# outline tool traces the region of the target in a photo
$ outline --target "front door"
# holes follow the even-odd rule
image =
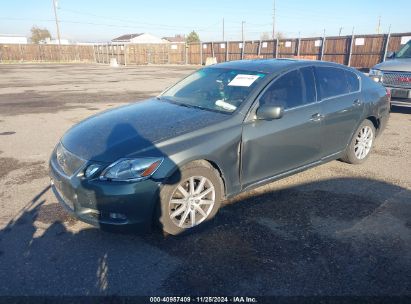
[[[241,176],[243,188],[282,173],[317,161],[320,157],[321,139],[321,115],[319,111],[319,105],[316,101],[316,93],[313,72],[311,67],[289,72],[276,80],[269,86],[259,99],[259,105],[268,104],[285,107],[283,118],[272,120],[254,120],[244,123],[242,139],[242,151]]]

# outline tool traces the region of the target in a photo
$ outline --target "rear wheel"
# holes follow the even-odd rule
[[[223,192],[222,182],[218,172],[212,166],[208,166],[201,162],[195,162],[182,168],[180,172],[174,174],[169,183],[163,186],[160,192],[160,205],[158,209],[158,218],[163,231],[167,234],[176,235],[195,227],[205,222],[214,217],[220,206]]]
[[[368,120],[364,120],[356,131],[345,153],[345,156],[341,160],[348,163],[353,164],[359,164],[364,162],[369,156],[370,152],[371,152],[375,137],[375,128],[372,122]]]

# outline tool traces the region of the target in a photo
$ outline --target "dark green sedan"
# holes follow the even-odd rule
[[[390,100],[385,88],[356,70],[338,64],[313,61],[281,60],[245,60],[218,64],[201,69],[188,76],[155,98],[131,104],[93,116],[72,127],[62,138],[53,152],[50,161],[50,172],[52,188],[59,201],[80,220],[99,226],[128,225],[145,228],[158,223],[165,233],[176,235],[204,223],[216,214],[222,201],[237,194],[320,164],[337,159],[354,164],[362,163],[370,155],[375,139],[385,127],[389,116]]]

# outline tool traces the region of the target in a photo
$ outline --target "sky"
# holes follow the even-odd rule
[[[91,42],[105,42],[123,34],[146,32],[160,37],[187,34],[193,30],[199,34],[202,41],[221,41],[223,37],[223,19],[224,17],[225,40],[241,40],[241,25],[244,20],[244,40],[258,40],[264,32],[271,36],[273,24],[273,0],[210,0],[206,1],[188,0],[159,0],[155,1],[125,0],[110,1],[106,0],[58,0],[58,7],[57,11],[60,22],[61,37],[72,41]],[[338,1],[312,0],[308,1],[298,0],[275,0],[275,31],[280,32],[287,38],[322,36],[325,30],[326,35],[351,35],[353,27],[356,34],[373,34],[377,32],[377,25],[380,17],[380,33],[387,33],[391,24],[391,32],[411,32],[411,0],[396,0],[395,4],[380,0],[348,0]],[[0,34],[30,36],[30,29],[33,25],[49,29],[52,36],[56,38],[56,29],[52,0],[0,0]]]

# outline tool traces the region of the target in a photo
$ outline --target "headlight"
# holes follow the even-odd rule
[[[370,69],[369,74],[369,75],[375,82],[379,82],[382,81],[383,73],[381,70],[374,69]]]
[[[150,177],[157,169],[159,167],[163,160],[162,158],[141,158],[139,159],[121,159],[112,164],[105,169],[102,174],[100,178],[104,180],[127,181],[133,181],[146,179]]]
[[[369,74],[371,76],[382,76],[382,74],[383,74],[381,70],[374,69],[370,69]]]
[[[100,165],[96,164],[92,164],[88,166],[84,172],[84,176],[87,178],[88,178],[94,175],[101,167]]]

